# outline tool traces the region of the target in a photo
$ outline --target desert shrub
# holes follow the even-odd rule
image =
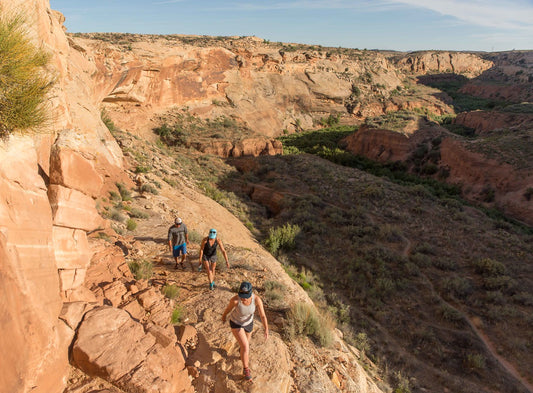
[[[527,201],[530,201],[533,196],[533,187],[528,187],[525,192],[524,195]]]
[[[486,367],[486,361],[485,357],[481,354],[477,353],[467,353],[465,358],[464,359],[463,364],[467,372],[478,372],[484,370]]]
[[[409,257],[412,262],[416,265],[420,267],[427,267],[431,265],[432,263],[431,259],[428,255],[418,252],[416,252]]]
[[[403,375],[400,371],[396,371],[392,376],[394,388],[393,393],[411,393],[410,383],[408,378]]]
[[[106,126],[112,135],[113,134],[118,130],[118,129],[114,123],[105,109],[102,109],[101,112],[101,119]]]
[[[114,202],[118,202],[121,201],[121,197],[120,196],[117,192],[113,191],[109,191],[109,196],[110,201]]]
[[[148,183],[145,183],[141,186],[140,191],[141,193],[146,192],[148,192],[152,194],[157,195],[159,194],[158,190],[152,184]]]
[[[195,243],[201,243],[202,240],[204,236],[194,230],[188,230],[188,234],[190,242]]]
[[[178,185],[178,183],[174,180],[173,179],[168,177],[164,177],[163,180],[172,187],[177,187]]]
[[[533,294],[523,291],[525,292],[520,292],[514,295],[513,297],[513,301],[526,306],[533,306]]]
[[[146,279],[150,279],[152,277],[153,267],[152,262],[145,260],[136,260],[129,263],[128,265],[130,269],[136,280]]]
[[[302,302],[300,302],[293,305],[289,313],[289,325],[290,335],[303,336],[308,336],[320,344],[325,347],[330,345],[333,339],[332,330],[332,322],[324,316],[319,314],[313,306]]]
[[[433,261],[433,265],[439,269],[445,271],[453,271],[457,269],[458,265],[456,261],[452,259],[444,257],[439,257],[441,258],[434,258]]]
[[[137,225],[136,221],[135,221],[132,219],[128,219],[126,222],[126,229],[130,231],[134,231],[136,229]]]
[[[24,18],[19,15],[9,19],[5,17],[0,17],[0,137],[6,136],[13,131],[38,127],[44,125],[48,118],[46,103],[48,94],[55,80],[44,70],[49,62],[50,56],[42,49],[35,46],[28,37]]]
[[[110,219],[119,222],[123,222],[126,220],[126,216],[124,215],[118,210],[114,208],[109,211],[108,216]]]
[[[173,284],[167,284],[162,288],[162,292],[164,296],[170,299],[173,299],[177,297],[179,293],[179,287]]]
[[[494,260],[490,258],[484,258],[475,261],[473,265],[476,272],[481,274],[484,276],[499,276],[505,274],[505,266],[500,262]]]
[[[496,276],[484,277],[483,282],[483,287],[489,291],[496,290],[504,290],[502,291],[509,290],[515,288],[516,284],[514,280],[511,277],[504,275],[500,276]]]
[[[265,294],[265,298],[269,304],[274,305],[281,305],[282,302],[285,296],[286,288],[284,284],[277,281],[266,281],[264,284]]]
[[[463,320],[463,316],[462,316],[461,312],[445,303],[442,303],[439,309],[439,313],[444,320],[449,322],[456,323]]]
[[[140,165],[137,165],[134,172],[137,174],[142,173],[146,173],[150,172],[151,168],[152,167]]]
[[[451,278],[447,278],[443,281],[443,285],[447,292],[455,296],[460,298],[464,298],[470,294],[472,290],[472,286],[470,282],[466,279],[461,277],[456,276]]]
[[[182,321],[183,317],[183,309],[180,305],[176,305],[173,310],[171,315],[171,319],[170,322],[174,325],[178,324]]]
[[[265,241],[265,246],[272,255],[277,255],[280,249],[289,250],[294,248],[295,244],[296,238],[301,231],[300,227],[297,225],[285,224],[284,226],[275,228],[270,228],[268,237]]]
[[[370,341],[366,333],[364,332],[360,332],[355,336],[354,343],[356,347],[357,348],[364,354],[369,353],[369,352],[371,348]]]
[[[145,219],[149,217],[149,215],[148,214],[138,209],[134,208],[130,210],[130,215],[132,218],[136,218]]]
[[[117,182],[116,185],[118,189],[122,201],[130,201],[131,199],[131,191],[127,189],[127,188],[124,184]]]

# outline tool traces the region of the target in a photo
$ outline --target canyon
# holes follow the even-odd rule
[[[514,52],[493,54],[442,52],[396,53],[268,42],[256,37],[155,36],[131,34],[66,34],[61,13],[50,9],[49,1],[8,0],[0,9],[3,15],[24,14],[30,40],[51,53],[50,71],[57,77],[48,103],[52,121],[37,132],[15,133],[0,141],[0,278],[1,336],[0,385],[7,392],[85,393],[94,392],[299,392],[310,391],[377,392],[393,390],[377,365],[358,348],[348,342],[341,330],[332,328],[332,344],[327,348],[310,339],[287,339],[288,311],[296,302],[315,307],[308,293],[287,272],[287,267],[264,249],[253,229],[207,195],[196,178],[184,170],[178,158],[163,154],[162,136],[153,130],[190,121],[191,128],[180,130],[182,156],[207,165],[211,156],[234,161],[239,174],[255,178],[245,187],[232,177],[232,184],[268,213],[257,221],[280,217],[301,205],[286,202],[313,189],[299,190],[298,186],[277,188],[270,181],[287,174],[267,160],[281,155],[284,147],[277,137],[321,129],[327,121],[358,128],[341,143],[346,150],[382,163],[401,162],[411,169],[413,155],[423,147],[438,151],[435,173],[447,172],[443,181],[462,187],[462,197],[473,203],[497,209],[525,226],[533,226],[533,159],[530,155],[533,116],[528,109],[532,98],[533,52]],[[252,387],[239,381],[238,347],[219,316],[240,280],[251,280],[263,297],[274,281],[282,288],[286,304],[268,311],[273,333],[267,342],[254,333],[252,354],[258,374]],[[205,294],[206,278],[195,270],[198,245],[191,244],[190,269],[175,272],[166,244],[167,228],[178,214],[197,237],[217,226],[229,251],[233,269],[221,271],[218,291]],[[130,210],[143,210],[147,215],[131,233],[111,220],[106,209],[121,187],[131,190],[132,199],[122,201]],[[491,363],[507,391],[531,391],[530,355],[512,357],[514,379],[501,370],[501,362]],[[491,101],[493,106],[505,100],[507,107],[456,112],[451,94],[434,86],[457,81],[460,74],[460,93]],[[411,239],[422,238],[423,223],[388,242],[407,256],[412,252]],[[512,249],[525,279],[530,280],[531,251],[526,242]],[[381,187],[394,188],[374,179],[368,187],[347,201],[334,201],[335,206],[350,206],[360,195],[379,198]],[[412,116],[398,129],[368,121],[407,110]],[[149,279],[135,277],[130,263],[150,260],[155,274]],[[366,182],[366,176],[340,168],[343,187]],[[302,157],[290,164],[334,173],[333,167]],[[448,116],[455,125],[479,138],[463,138],[434,119]],[[172,313],[180,303],[186,316],[180,323],[171,323]],[[488,390],[487,384],[475,374],[465,385]],[[174,285],[181,289],[175,300],[163,295],[164,288]],[[386,351],[403,353],[400,341],[390,338]],[[492,341],[506,343],[500,330],[487,328]],[[142,183],[160,184],[158,193],[143,192]],[[375,312],[376,329],[386,325],[384,313]],[[525,314],[531,307],[527,286],[522,300]],[[468,221],[481,214],[467,206]],[[142,178],[142,167],[148,163],[153,171]],[[425,197],[414,188],[413,199]],[[434,374],[446,381],[446,372]],[[484,229],[492,226],[480,218]],[[392,222],[401,213],[390,214]]]

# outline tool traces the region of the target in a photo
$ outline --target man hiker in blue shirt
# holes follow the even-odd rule
[[[171,251],[175,261],[175,268],[177,269],[179,264],[184,269],[184,263],[187,253],[187,244],[189,244],[188,233],[186,225],[182,221],[182,219],[178,217],[175,221],[174,225],[171,226],[168,231],[168,243],[170,251]],[[181,261],[178,265],[178,258],[181,254]]]
[[[222,253],[225,259],[227,268],[230,267],[226,250],[225,249],[221,240],[217,237],[217,233],[216,229],[210,229],[208,236],[203,239],[200,247],[199,262],[198,270],[201,271],[202,265],[203,263],[207,273],[209,282],[209,286],[210,290],[213,290],[215,286],[214,278],[217,259],[217,246],[219,246]]]

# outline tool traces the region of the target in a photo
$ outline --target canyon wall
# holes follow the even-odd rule
[[[91,255],[88,245],[86,232],[106,225],[96,210],[94,198],[121,177],[123,156],[118,146],[99,117],[98,103],[84,91],[85,81],[83,76],[92,71],[90,64],[80,62],[70,48],[62,26],[62,15],[50,10],[48,1],[12,0],[1,4],[2,16],[24,15],[28,34],[32,42],[52,55],[49,71],[56,75],[57,83],[50,96],[51,121],[45,130],[15,134],[0,142],[0,250],[1,310],[0,325],[2,329],[0,369],[0,384],[5,391],[54,393],[63,391],[68,368],[68,347],[74,333],[59,317],[64,301],[70,292],[81,286]]]

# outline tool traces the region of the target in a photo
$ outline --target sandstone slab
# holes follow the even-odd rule
[[[55,256],[56,264],[59,269],[72,269],[81,268],[85,269],[88,267],[92,253],[90,249],[85,231],[71,228],[53,226],[53,233],[54,255]]]
[[[48,192],[49,199],[53,214],[54,225],[71,228],[81,229],[88,231],[104,226],[104,220],[98,213],[95,206],[95,202],[92,198],[81,192],[58,185],[50,185]]]
[[[146,355],[155,343],[155,338],[151,335],[146,335],[141,324],[134,321],[126,311],[111,307],[102,306],[88,312],[78,330],[77,337],[72,348],[72,361],[79,368],[88,374],[102,377],[111,381],[116,381],[128,374],[142,363]]]

